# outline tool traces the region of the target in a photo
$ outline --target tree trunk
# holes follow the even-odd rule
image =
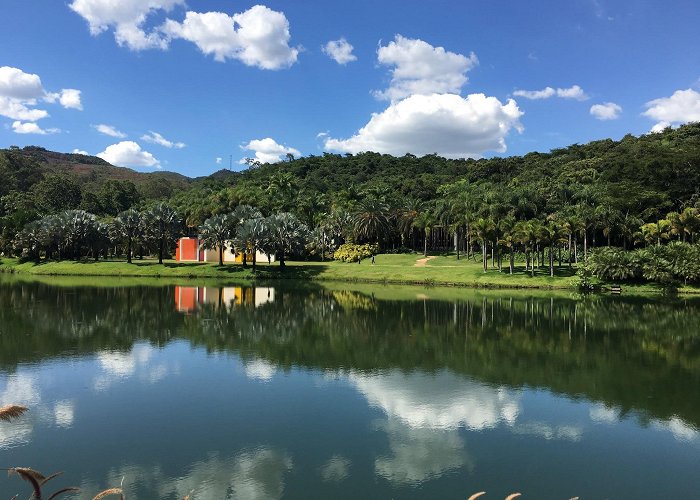
[[[553,277],[554,273],[554,255],[553,250],[554,250],[553,246],[550,245],[549,250],[549,271],[550,277]]]
[[[279,256],[280,264],[280,268],[284,269],[286,267],[285,260],[284,252],[280,252]]]
[[[569,233],[568,238],[568,248],[569,252],[568,261],[568,266],[571,267],[572,263],[572,235],[573,234]]]
[[[254,273],[256,269],[257,258],[256,260],[257,252],[257,248],[255,247],[253,247],[252,254],[252,268]]]
[[[426,229],[424,237],[424,257],[427,257],[428,239],[429,232]]]
[[[486,243],[484,239],[482,239],[482,252],[483,268],[483,272],[486,273],[488,268],[487,265],[487,252]]]
[[[587,253],[588,249],[587,242],[587,230],[584,230],[584,239],[583,243],[584,255],[584,262],[588,261],[587,260]]]
[[[218,252],[219,266],[223,266],[223,248],[220,244],[218,247]]]
[[[162,238],[159,241],[159,264],[163,264],[163,260],[164,242]]]
[[[127,248],[127,263],[131,264],[132,262],[132,238],[130,237],[128,237]]]
[[[511,246],[510,253],[510,263],[509,261],[510,274],[512,275],[514,271],[514,250]]]

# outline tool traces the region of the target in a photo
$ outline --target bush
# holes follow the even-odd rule
[[[602,247],[592,251],[588,262],[591,272],[597,277],[603,280],[614,281],[621,281],[635,278],[642,274],[642,267],[637,253],[625,251],[619,248],[609,247]]]
[[[368,258],[378,253],[379,249],[378,244],[364,244],[362,245],[350,243],[345,243],[336,250],[333,255],[333,259],[345,262],[356,262],[362,259]]]

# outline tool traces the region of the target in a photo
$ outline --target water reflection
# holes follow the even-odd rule
[[[395,496],[453,478],[487,480],[490,470],[517,476],[517,468],[501,450],[502,465],[493,465],[491,446],[542,457],[538,477],[567,476],[562,457],[581,453],[584,460],[598,442],[616,442],[621,463],[639,461],[625,444],[626,436],[658,443],[660,455],[677,445],[679,454],[666,457],[681,468],[699,456],[700,403],[693,395],[700,393],[700,301],[690,300],[662,302],[627,298],[558,299],[471,293],[455,300],[398,300],[345,290],[277,288],[191,287],[100,289],[58,288],[34,284],[0,285],[0,404],[19,403],[31,407],[30,416],[13,425],[0,422],[0,450],[36,452],[44,446],[58,450],[68,437],[78,444],[83,434],[101,442],[112,452],[91,470],[79,457],[91,455],[88,442],[62,469],[88,470],[80,480],[89,492],[128,478],[129,495],[179,499],[194,489],[198,498],[272,498],[309,495],[308,484],[323,489],[325,497]],[[50,428],[56,433],[55,442],[42,430]],[[592,496],[617,496],[604,489]]]

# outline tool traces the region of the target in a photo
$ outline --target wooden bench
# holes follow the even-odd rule
[[[619,285],[611,285],[611,286],[610,290],[612,294],[621,294],[621,286]]]

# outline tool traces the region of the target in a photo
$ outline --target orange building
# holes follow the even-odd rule
[[[178,240],[176,250],[175,259],[179,262],[218,262],[219,257],[218,253],[218,249],[204,249],[199,239],[190,237],[183,237]],[[241,252],[234,254],[229,250],[223,252],[223,261],[229,263],[243,263],[243,254]],[[268,256],[264,253],[258,250],[256,254],[256,261],[260,263],[268,262]],[[252,262],[252,251],[247,251],[247,261]],[[274,262],[274,256],[270,256],[270,262]]]

